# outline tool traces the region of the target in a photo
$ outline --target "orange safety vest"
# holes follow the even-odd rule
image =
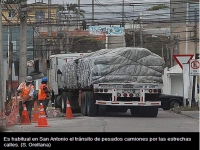
[[[45,100],[47,96],[47,95],[43,89],[44,86],[48,87],[47,88],[48,91],[49,89],[49,87],[45,84],[41,84],[39,88],[38,95],[38,100]]]
[[[25,82],[23,82],[20,86],[20,87],[22,90],[21,94],[20,95],[20,101],[24,100],[23,99],[23,97],[25,97],[29,96],[30,91],[35,87],[32,85],[31,85],[27,87]],[[29,99],[29,100],[33,100],[31,99],[33,98]]]

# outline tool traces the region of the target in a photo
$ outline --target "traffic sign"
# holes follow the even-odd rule
[[[191,54],[176,54],[178,55],[173,55],[174,58],[181,68],[182,70],[183,68],[182,64],[185,63],[189,63],[189,62],[193,57],[195,55]]]
[[[199,75],[200,63],[199,59],[191,59],[190,62],[190,75],[197,76]]]

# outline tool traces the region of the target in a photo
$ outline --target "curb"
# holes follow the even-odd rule
[[[170,110],[170,112],[171,112],[182,115],[192,118],[200,120],[199,119],[199,118],[191,115],[185,114],[184,111],[178,110]],[[199,114],[199,111],[198,112]]]
[[[199,119],[199,118],[186,114],[185,114],[181,112],[180,114],[181,114],[188,117],[196,119],[200,120]]]

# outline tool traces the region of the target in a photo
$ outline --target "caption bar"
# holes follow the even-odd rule
[[[55,142],[188,142],[186,141],[190,142],[192,138],[188,137],[146,137],[80,137],[82,136],[76,137],[76,136],[74,137],[4,137],[3,139],[4,143],[4,147],[52,147],[52,143]]]

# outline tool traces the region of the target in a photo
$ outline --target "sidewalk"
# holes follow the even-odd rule
[[[183,115],[197,119],[199,119],[199,116],[200,112],[198,111],[181,111],[182,116]]]

